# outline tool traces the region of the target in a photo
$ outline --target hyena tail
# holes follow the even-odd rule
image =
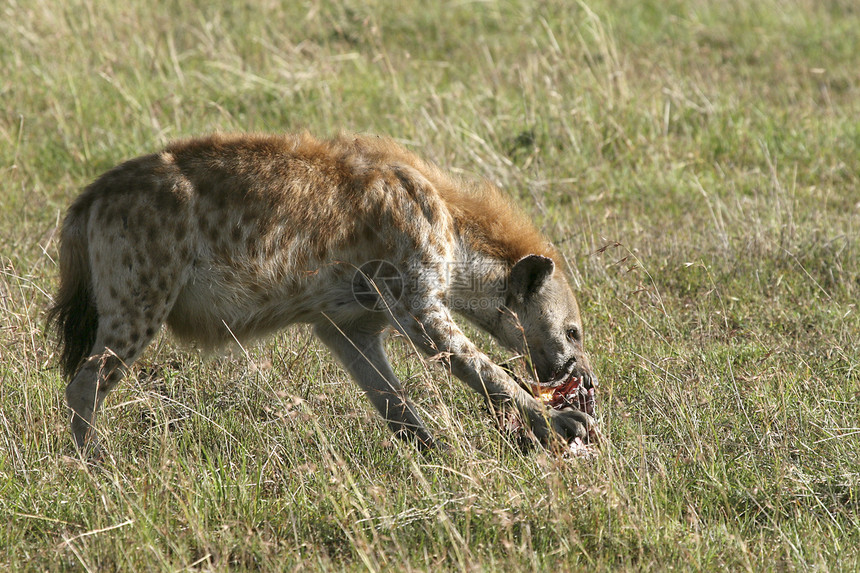
[[[93,292],[92,276],[89,259],[87,233],[88,201],[78,201],[70,210],[63,223],[59,258],[60,276],[60,287],[53,305],[47,313],[48,325],[54,328],[58,336],[57,345],[60,355],[59,363],[62,372],[66,379],[71,380],[95,344],[98,325],[98,314]]]

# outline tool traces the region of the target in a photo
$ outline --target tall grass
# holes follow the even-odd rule
[[[0,440],[0,565],[11,570],[524,570],[617,569],[850,570],[860,568],[860,318],[860,229],[860,14],[851,0],[742,2],[596,0],[585,2],[513,0],[422,5],[398,0],[363,2],[139,2],[2,0],[0,11]],[[350,130],[390,134],[446,168],[495,181],[516,199],[567,256],[586,319],[587,342],[601,381],[600,423],[607,439],[597,460],[558,459],[546,452],[522,453],[463,386],[394,339],[389,347],[410,394],[452,451],[429,458],[393,441],[355,387],[306,331],[297,327],[264,344],[209,359],[161,335],[111,399],[98,423],[108,457],[97,466],[82,463],[72,449],[51,338],[43,333],[43,313],[56,286],[56,226],[68,202],[93,177],[123,159],[155,150],[167,140],[214,130],[286,131],[306,128],[321,134]],[[493,356],[505,356],[484,334],[472,333]]]

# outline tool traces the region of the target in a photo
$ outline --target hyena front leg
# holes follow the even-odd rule
[[[519,412],[535,434],[544,443],[549,443],[553,438],[553,434],[567,442],[576,438],[586,439],[591,423],[589,417],[581,412],[570,409],[562,411],[548,409],[522,388],[499,366],[494,363],[470,341],[455,323],[449,310],[442,303],[426,302],[439,299],[435,297],[424,296],[412,298],[412,303],[399,305],[393,314],[396,325],[415,345],[431,356],[438,356],[449,365],[452,373],[495,406],[511,406]]]
[[[318,324],[315,328],[315,333],[328,347],[365,393],[369,400],[386,421],[396,437],[409,441],[414,440],[421,449],[434,446],[433,438],[413,406],[408,402],[399,380],[390,365],[384,349],[382,333],[385,321],[375,321],[370,324],[342,326],[334,324]]]

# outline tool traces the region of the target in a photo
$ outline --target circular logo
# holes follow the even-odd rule
[[[403,278],[397,267],[387,261],[381,260],[372,260],[361,265],[356,271],[352,280],[352,291],[354,299],[365,309],[373,311],[384,311],[399,301],[403,293]]]

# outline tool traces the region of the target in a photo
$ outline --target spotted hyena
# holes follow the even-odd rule
[[[349,372],[397,436],[431,447],[434,439],[405,395],[384,351],[384,333],[391,326],[493,404],[513,406],[541,440],[587,438],[593,420],[579,410],[549,410],[474,345],[452,318],[454,310],[498,339],[505,347],[528,356],[540,385],[553,388],[576,374],[590,388],[593,379],[582,345],[582,326],[577,302],[560,267],[559,254],[492,184],[457,180],[384,137],[341,136],[325,141],[306,135],[216,135],[172,143],[161,152],[127,161],[98,178],[73,202],[63,224],[60,257],[61,286],[49,316],[59,332],[62,370],[69,381],[66,391],[75,443],[82,448],[91,441],[95,412],[165,322],[178,337],[208,348],[255,338],[294,323],[308,323]]]

